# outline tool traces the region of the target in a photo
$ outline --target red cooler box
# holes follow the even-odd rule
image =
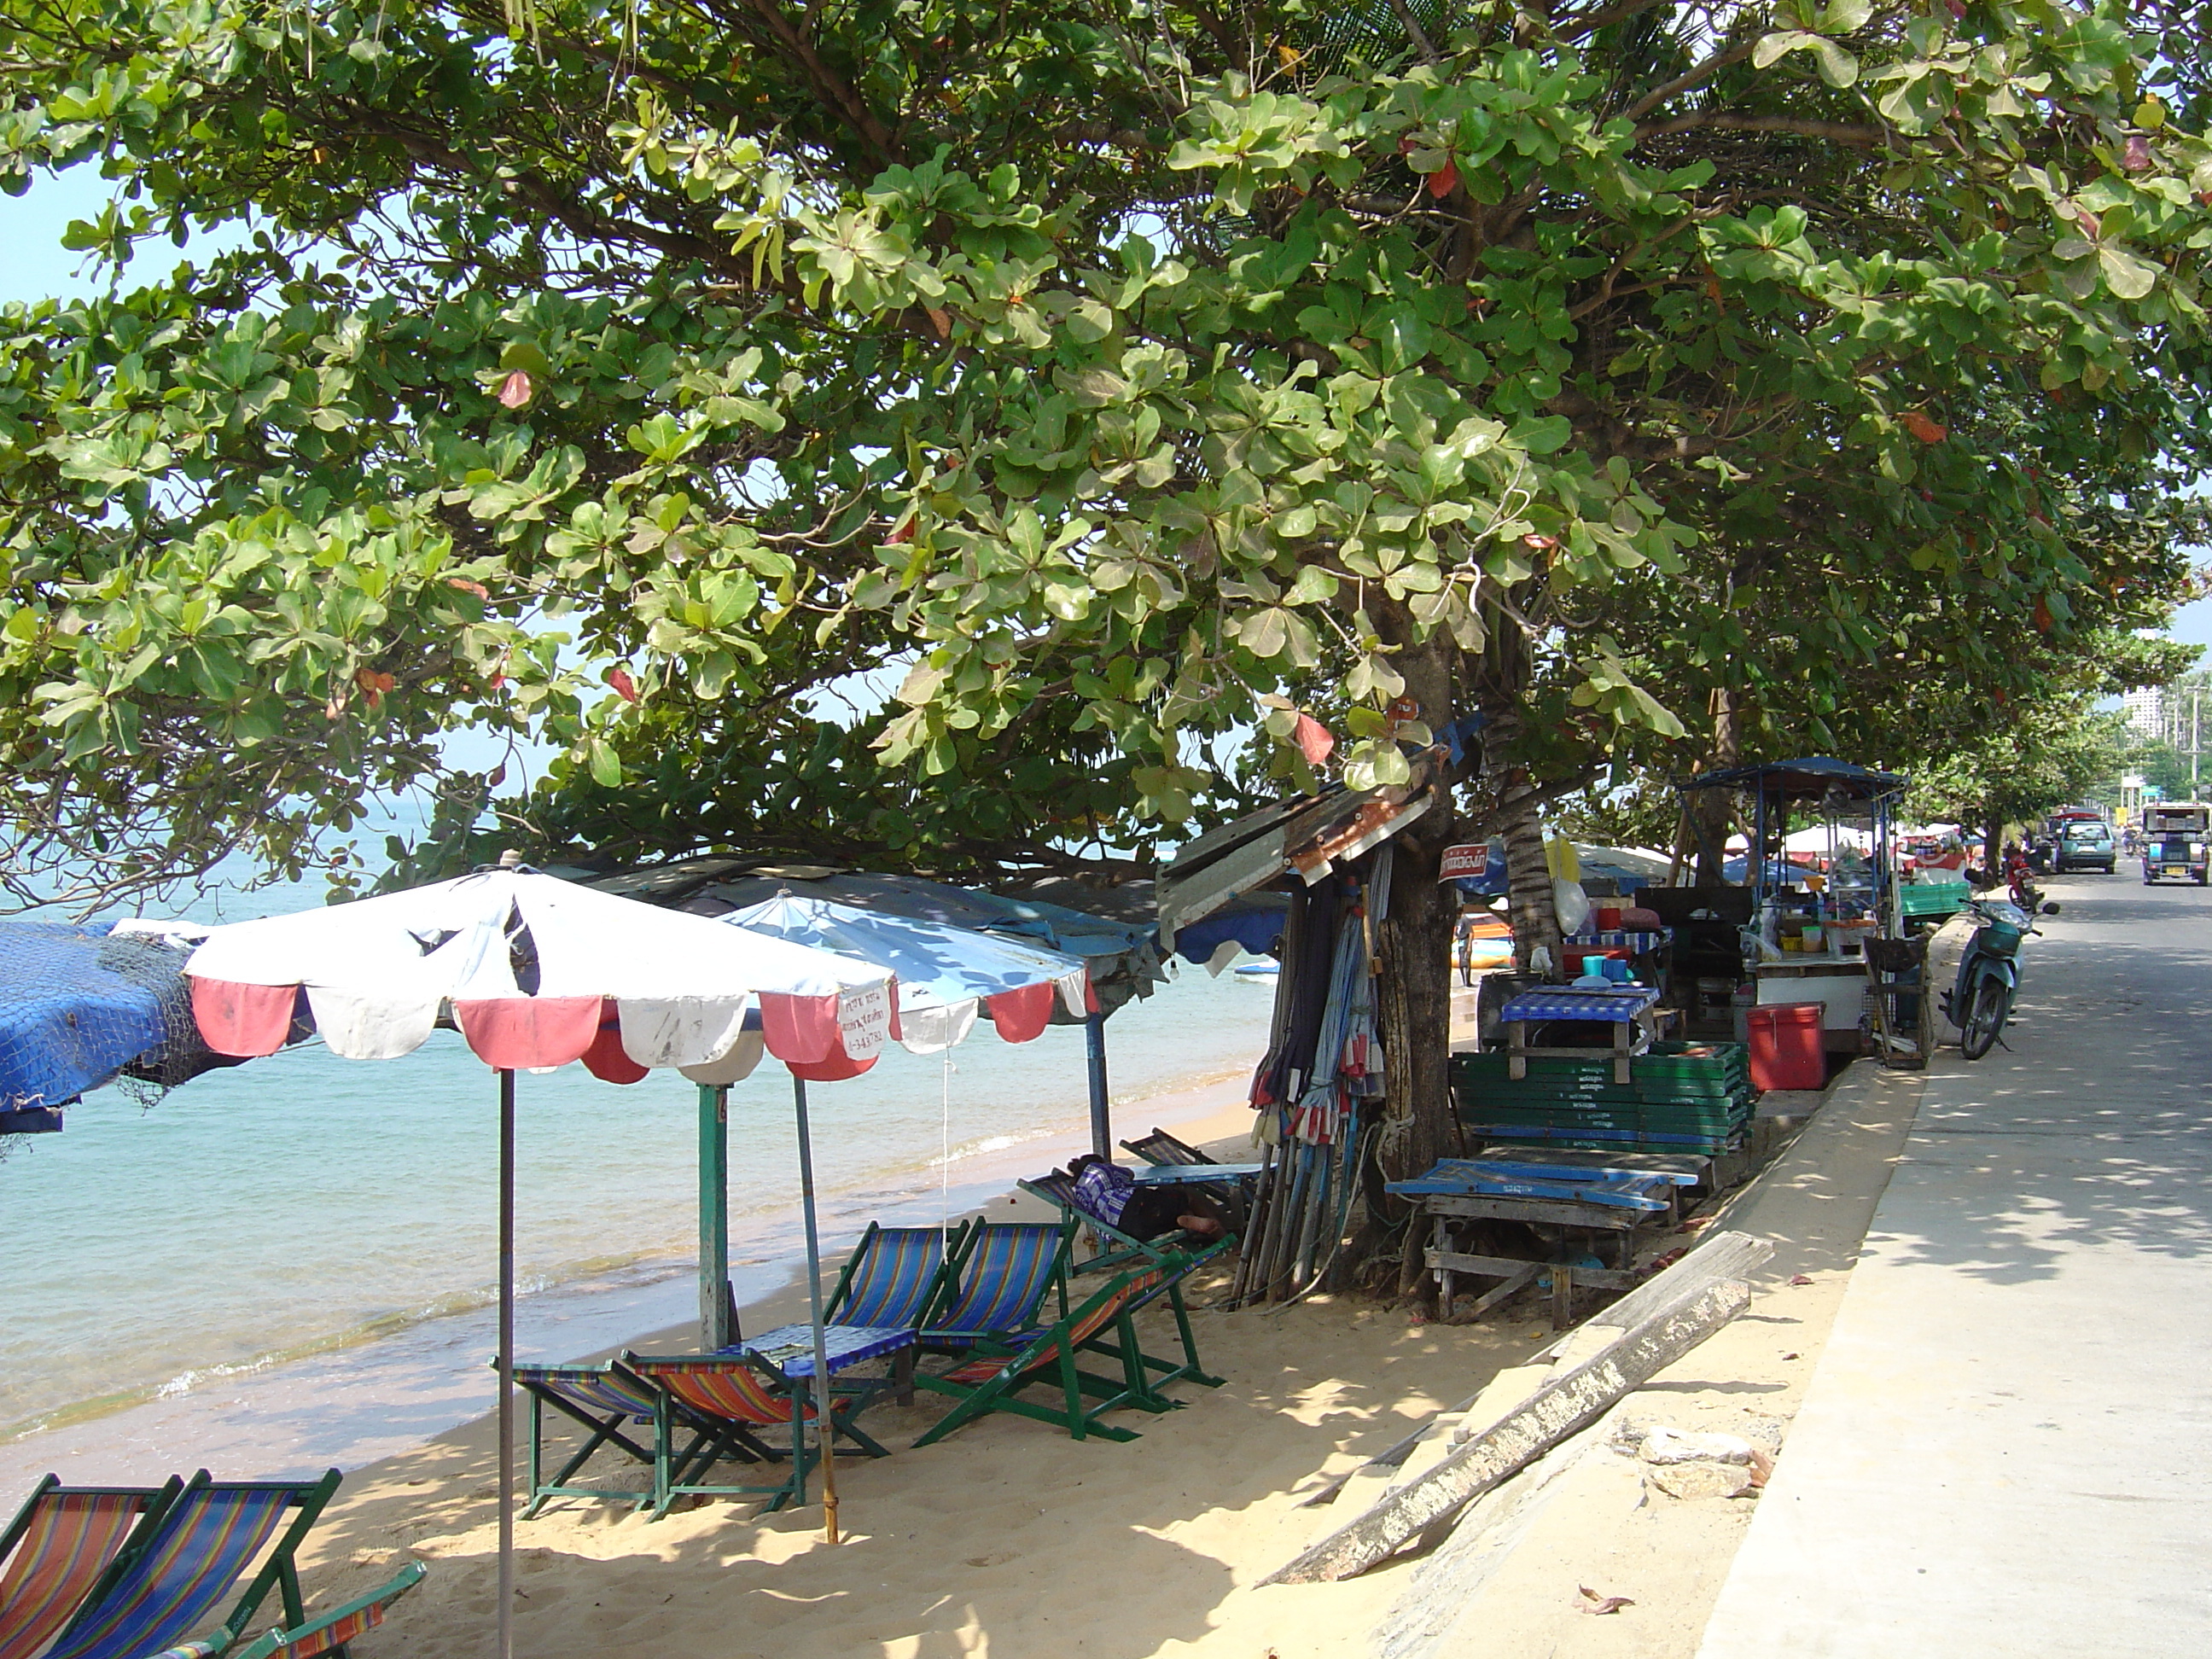
[[[1750,1074],[1753,1086],[1761,1091],[1820,1091],[1826,1084],[1826,1064],[1823,1046],[1824,1004],[1815,1002],[1759,1006],[1747,1010]]]

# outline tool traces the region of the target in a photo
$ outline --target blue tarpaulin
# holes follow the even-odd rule
[[[123,1066],[162,1045],[167,1034],[159,989],[117,971],[103,955],[135,942],[108,940],[106,927],[0,921],[0,1111],[17,1112],[62,1104],[112,1079]]]

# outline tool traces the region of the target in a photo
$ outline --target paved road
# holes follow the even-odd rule
[[[2194,887],[2142,887],[2124,862],[2120,877],[2069,877],[2051,885],[2065,908],[2027,948],[2018,1020],[1988,1060],[1966,1064],[1952,1049],[1931,1068],[1915,1130],[1882,1201],[1804,1404],[1709,1626],[1699,1659],[1875,1659],[2212,1656],[2212,892]]]

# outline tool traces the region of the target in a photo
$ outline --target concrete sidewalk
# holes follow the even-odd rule
[[[1916,1127],[1883,1200],[1799,1416],[1708,1626],[1700,1659],[2212,1655],[2212,896],[2093,878],[2056,884],[2068,911],[2027,945],[2021,1012],[2003,1048],[1972,1065],[1949,1051],[1930,1072]]]

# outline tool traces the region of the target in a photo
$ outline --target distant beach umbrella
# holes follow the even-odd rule
[[[757,1045],[795,1066],[847,1075],[864,1067],[896,1032],[896,1000],[890,974],[862,962],[509,867],[343,905],[213,928],[186,964],[196,1018],[208,1046],[225,1055],[273,1054],[304,1015],[336,1054],[356,1059],[394,1059],[417,1048],[447,1018],[500,1078],[499,1655],[512,1656],[514,1072],[583,1061],[599,1077],[632,1082],[647,1068],[712,1066]],[[817,1420],[830,1422],[827,1364],[817,1361]]]

